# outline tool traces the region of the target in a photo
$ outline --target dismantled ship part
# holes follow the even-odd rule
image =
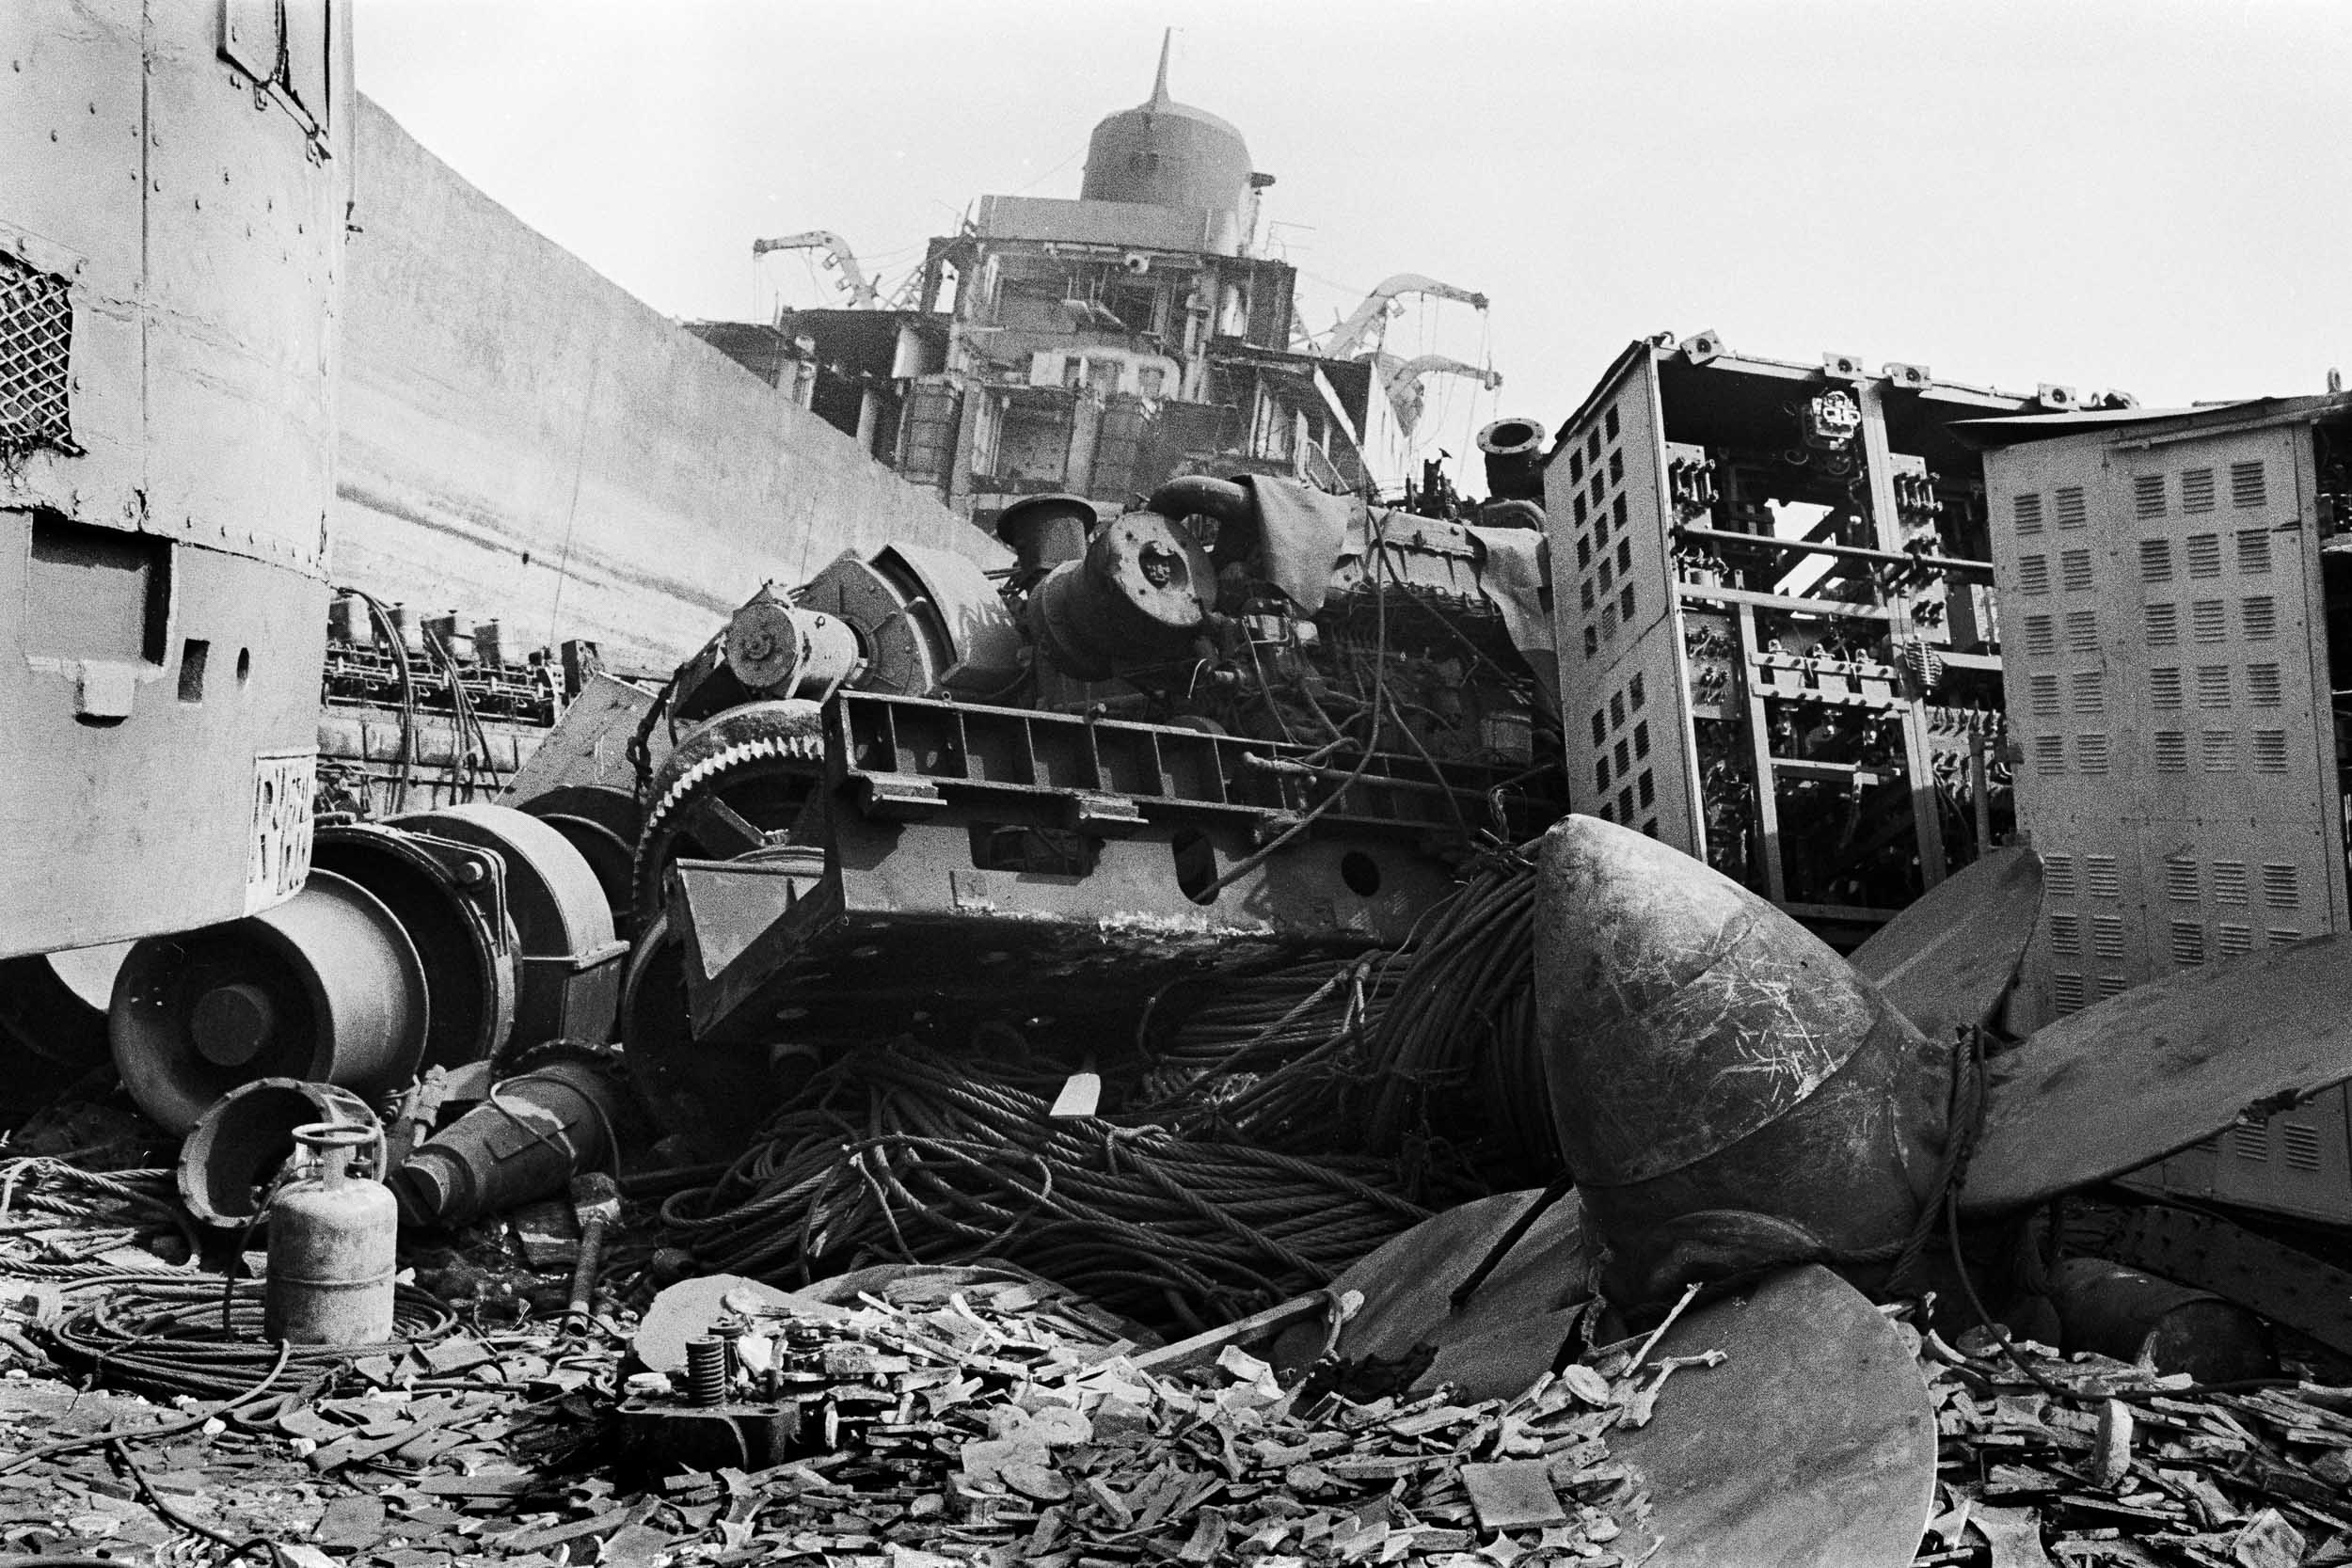
[[[297,893],[308,863],[334,470],[335,385],[345,309],[345,222],[354,199],[349,10],[313,7],[294,52],[228,28],[221,7],[149,8],[130,0],[31,0],[0,8],[0,46],[12,67],[0,109],[0,591],[10,657],[0,662],[0,958],[132,940],[256,916]],[[169,846],[171,874],[154,875],[153,855]],[[234,168],[236,191],[214,196]]]
[[[138,944],[123,961],[109,1021],[117,1065],[138,1105],[166,1128],[181,1132],[227,1091],[259,1077],[286,1077],[349,1087],[372,1101],[402,1089],[422,1068],[464,1066],[506,1046],[565,1037],[605,1037],[612,1028],[627,946],[613,938],[603,893],[586,863],[550,825],[508,807],[474,804],[374,824],[323,829],[311,884],[292,902],[241,922]]]
[[[1957,430],[1964,420],[2033,410],[2037,400],[1937,382],[1919,367],[1893,363],[1875,375],[1846,353],[1805,365],[1730,354],[1713,332],[1633,342],[1566,422],[1542,463],[1569,781],[1582,808],[1704,860],[1848,950],[1947,875],[2016,834],[2010,741],[1983,462]]]
[[[380,1122],[368,1102],[347,1088],[285,1077],[266,1077],[237,1085],[199,1115],[183,1143],[176,1169],[176,1188],[192,1216],[207,1226],[229,1228],[244,1227],[258,1219],[297,1148],[296,1130],[329,1123],[359,1127],[381,1138]]]
[[[612,1053],[557,1043],[523,1054],[514,1065],[524,1069],[491,1085],[486,1101],[415,1147],[391,1178],[404,1218],[414,1224],[452,1229],[565,1190],[574,1176],[618,1163],[624,1144],[634,1144],[644,1131],[643,1118]]]

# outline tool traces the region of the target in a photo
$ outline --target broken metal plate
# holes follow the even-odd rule
[[[1931,1396],[1900,1332],[1851,1286],[1822,1267],[1808,1265],[1772,1275],[1746,1298],[1721,1301],[1689,1314],[1668,1331],[1653,1356],[1724,1353],[1722,1365],[1678,1370],[1660,1394],[1650,1425],[1609,1433],[1610,1450],[1645,1484],[1655,1511],[1613,1546],[1628,1560],[1653,1568],[1804,1568],[1825,1563],[1895,1568],[1912,1561],[1933,1509],[1937,1439]]]
[[[1579,1306],[1596,1293],[1577,1196],[1570,1191],[1541,1215],[1458,1314],[1449,1299],[1521,1213],[1543,1195],[1538,1188],[1494,1196],[1449,1210],[1388,1241],[1331,1282],[1332,1294],[1361,1291],[1364,1303],[1343,1327],[1336,1353],[1349,1360],[1400,1361],[1422,1345],[1444,1349],[1499,1336],[1501,1356],[1479,1355],[1477,1370],[1452,1368],[1453,1381],[1471,1399],[1514,1396],[1549,1369],[1572,1313],[1561,1310]],[[1325,1331],[1310,1324],[1285,1333],[1273,1346],[1272,1362],[1285,1370],[1306,1366],[1321,1351]],[[1559,1312],[1561,1332],[1548,1338],[1529,1329],[1529,1320]]]
[[[2014,978],[2038,919],[2043,893],[2041,858],[2028,848],[2002,848],[1988,853],[1915,901],[1851,953],[1850,961],[1919,1030],[1932,1039],[1948,1040],[1956,1029],[1987,1023]]]
[[[2352,1076],[2352,937],[2328,935],[2191,970],[2135,988],[2058,1021],[1987,1064],[1985,1120],[1960,1195],[1965,1212],[1993,1212],[2025,1207],[2140,1166],[2221,1132],[2242,1117],[2265,1117]]]

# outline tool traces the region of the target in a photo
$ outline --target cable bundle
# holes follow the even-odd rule
[[[376,1345],[282,1346],[262,1338],[262,1287],[258,1281],[237,1281],[227,1291],[215,1279],[179,1281],[146,1275],[77,1282],[69,1292],[103,1288],[104,1296],[65,1314],[46,1330],[62,1353],[93,1365],[101,1382],[168,1397],[183,1394],[214,1400],[258,1393],[265,1380],[278,1392],[310,1391],[342,1366],[370,1355],[402,1356],[413,1344],[437,1338],[453,1327],[453,1316],[439,1301],[409,1286],[395,1288],[395,1338]]]
[[[1246,1144],[1097,1117],[1052,1119],[1049,1101],[968,1062],[905,1045],[859,1049],[828,1070],[816,1095],[777,1117],[769,1138],[712,1186],[676,1194],[662,1207],[663,1221],[705,1266],[791,1285],[872,1261],[1002,1259],[1141,1318],[1189,1323],[1237,1316],[1317,1285],[1427,1212],[1380,1183],[1393,1175],[1382,1163],[1353,1159],[1307,1160]]]
[[[1267,973],[1217,975],[1216,998],[1189,1013],[1158,1053],[1144,1101],[1151,1114],[1186,1127],[1214,1126],[1248,1141],[1303,1154],[1340,1150],[1408,1157],[1416,1196],[1434,1180],[1430,1158],[1440,1147],[1482,1169],[1489,1186],[1548,1181],[1562,1169],[1535,1030],[1533,953],[1534,863],[1531,850],[1516,848],[1485,856],[1467,882],[1432,908],[1405,948],[1351,960],[1316,959]]]
[[[136,1243],[140,1237],[167,1228],[176,1232],[185,1248],[187,1267],[193,1267],[199,1249],[198,1236],[176,1195],[171,1171],[158,1168],[103,1173],[88,1171],[52,1156],[24,1156],[0,1161],[0,1238],[21,1235],[32,1238],[54,1227],[70,1227],[74,1232],[72,1251],[89,1254]],[[68,1262],[8,1259],[5,1272],[20,1277],[56,1279],[123,1273],[119,1268],[86,1256]]]

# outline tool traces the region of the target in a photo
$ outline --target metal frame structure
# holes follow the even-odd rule
[[[1852,356],[1828,355],[1817,367],[1734,356],[1708,333],[1633,342],[1562,429],[1545,465],[1546,509],[1569,788],[1584,808],[1702,858],[1848,945],[2002,835],[2010,825],[2000,784],[2000,657],[1977,457],[1949,434],[1955,421],[2074,404],[2066,388],[2026,398],[1936,382],[1924,368],[1897,364],[1873,376]]]

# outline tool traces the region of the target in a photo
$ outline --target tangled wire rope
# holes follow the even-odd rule
[[[455,1322],[448,1307],[407,1285],[395,1288],[395,1338],[380,1343],[355,1345],[281,1345],[263,1338],[262,1287],[258,1281],[237,1281],[227,1289],[212,1278],[180,1280],[151,1275],[82,1280],[66,1287],[69,1303],[85,1292],[103,1291],[98,1299],[74,1304],[45,1329],[60,1354],[92,1368],[100,1382],[152,1394],[215,1399],[252,1393],[265,1377],[274,1392],[314,1392],[337,1370],[369,1355],[396,1355],[445,1335]]]
[[[68,1279],[123,1273],[97,1256],[163,1229],[175,1232],[184,1248],[184,1266],[194,1268],[199,1248],[199,1238],[173,1188],[173,1172],[161,1168],[103,1172],[85,1170],[58,1157],[22,1156],[0,1161],[0,1239],[21,1238],[51,1254],[47,1259],[8,1258],[8,1272],[22,1278]],[[63,1227],[73,1232],[69,1245],[41,1241],[41,1233]]]
[[[1106,1117],[1051,1117],[1050,1100],[969,1061],[902,1043],[856,1050],[826,1071],[816,1090],[771,1122],[769,1137],[712,1185],[674,1194],[661,1212],[672,1235],[707,1267],[793,1285],[874,1260],[945,1262],[989,1257],[1009,1261],[1140,1318],[1191,1324],[1242,1314],[1319,1284],[1428,1212],[1393,1190],[1389,1165],[1358,1158],[1308,1159],[1239,1142]]]

